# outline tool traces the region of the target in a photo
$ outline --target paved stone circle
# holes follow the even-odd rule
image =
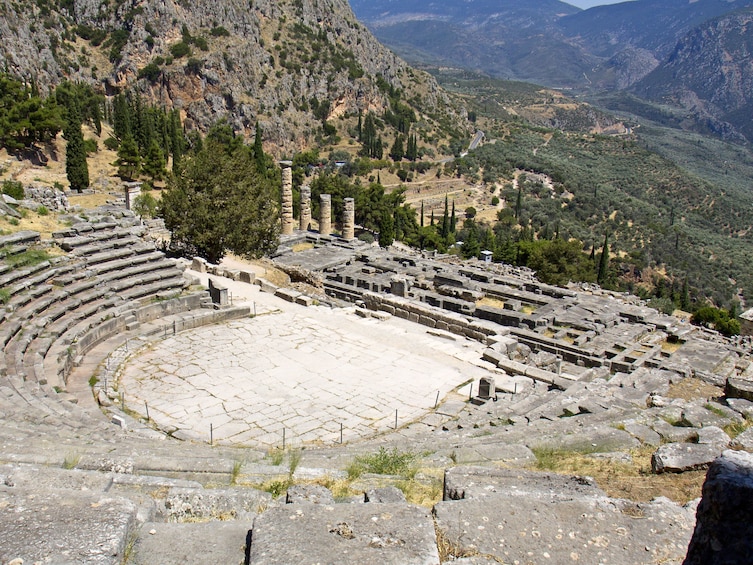
[[[344,441],[368,437],[394,428],[396,409],[399,425],[415,420],[433,408],[439,391],[440,400],[464,382],[489,374],[478,365],[483,345],[469,340],[454,341],[428,334],[417,326],[396,318],[386,321],[358,318],[351,310],[311,309],[271,313],[257,317],[184,332],[157,342],[135,354],[124,366],[119,383],[127,407],[145,416],[147,403],[150,418],[159,428],[193,440],[210,441],[210,423],[214,442],[239,445],[281,446],[284,428],[287,445],[317,442],[330,445],[339,442],[342,423]]]

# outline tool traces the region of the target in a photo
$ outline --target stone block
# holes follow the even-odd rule
[[[697,429],[690,427],[674,426],[662,419],[659,419],[651,424],[651,428],[659,434],[664,441],[676,443],[691,442],[697,441],[698,436]]]
[[[729,407],[737,412],[747,419],[753,419],[753,402],[744,399],[736,398],[727,398],[726,402]]]
[[[306,505],[290,504],[268,510],[255,518],[248,561],[249,565],[288,565],[292,563],[326,563],[330,565],[351,565],[355,563],[377,563],[387,565],[440,565],[432,515],[428,509],[404,504],[364,504]]]
[[[740,434],[730,441],[730,448],[738,450],[742,450],[753,453],[753,428],[749,428]]]
[[[227,564],[243,563],[248,535],[253,522],[232,520],[182,524],[168,523],[147,523],[142,527],[140,536],[135,543],[128,561],[129,565],[178,564],[184,565]]]
[[[445,470],[443,500],[447,501],[452,500],[471,499],[478,500],[485,499],[504,493],[522,496],[536,492],[554,493],[559,492],[572,494],[576,493],[603,496],[604,492],[595,484],[593,480],[588,478],[530,471],[468,466],[460,466]]]
[[[698,430],[698,443],[701,444],[713,445],[720,450],[720,452],[728,447],[731,438],[721,428],[714,426],[708,426]]]
[[[751,381],[735,378],[728,378],[726,382],[725,391],[725,396],[728,398],[741,398],[749,401],[753,401],[753,381]]]
[[[259,286],[261,291],[267,293],[273,294],[277,291],[279,287],[263,278],[257,278],[254,283]]]
[[[165,518],[169,521],[175,522],[188,521],[199,519],[253,519],[260,509],[268,505],[272,499],[271,494],[253,489],[211,489],[171,488],[166,497],[164,503]]]
[[[661,436],[649,427],[641,424],[633,423],[625,424],[625,430],[640,441],[643,445],[659,446],[661,443]]]
[[[322,485],[294,485],[287,489],[285,504],[298,504],[302,503],[325,504],[334,504],[334,499],[331,491]]]
[[[130,500],[103,493],[94,493],[71,489],[52,490],[46,491],[40,488],[28,489],[0,486],[0,563],[53,563],[63,565],[120,565],[124,560],[127,546],[135,531],[137,508]]]
[[[367,490],[364,494],[364,502],[369,503],[405,503],[406,501],[405,496],[401,490],[393,486],[387,486],[385,487],[378,487]]]
[[[288,302],[294,302],[295,300],[301,293],[295,290],[286,288],[279,288],[275,291],[274,295]]]
[[[312,297],[301,294],[295,298],[295,304],[301,305],[305,307],[310,307],[313,303],[313,298],[310,298]]]
[[[567,563],[631,565],[641,563],[681,563],[693,528],[693,512],[665,499],[643,504],[600,496],[563,491],[543,485],[543,490],[527,489],[527,476],[501,492],[479,499],[438,502],[434,508],[438,529],[447,543],[461,551],[491,557],[502,563],[561,564]]]
[[[229,300],[228,289],[223,285],[209,278],[209,293],[211,297],[213,303],[222,306],[226,306],[229,304]]]
[[[252,271],[240,271],[239,278],[240,281],[250,284],[254,283],[256,279],[256,274]]]
[[[652,456],[652,468],[653,472],[658,474],[666,472],[678,473],[688,471],[707,468],[715,458],[719,456],[722,450],[719,446],[707,444],[683,443],[674,443],[661,446]]]
[[[727,565],[750,563],[753,555],[753,455],[741,452],[725,451],[709,468],[703,488],[702,499],[697,509],[695,530],[689,545],[684,565],[729,564]]]

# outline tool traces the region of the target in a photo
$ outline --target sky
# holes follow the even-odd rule
[[[567,3],[584,9],[600,5],[613,4],[625,1],[626,0],[562,0]]]

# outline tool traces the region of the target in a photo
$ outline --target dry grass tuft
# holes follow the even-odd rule
[[[656,447],[644,446],[630,452],[634,463],[629,464],[594,458],[580,452],[549,449],[543,450],[535,450],[538,462],[533,467],[539,470],[548,470],[556,473],[592,476],[596,482],[610,497],[623,498],[638,502],[647,502],[662,495],[682,505],[701,496],[701,491],[705,476],[705,471],[696,471],[677,474],[653,474],[651,470],[651,457]]]

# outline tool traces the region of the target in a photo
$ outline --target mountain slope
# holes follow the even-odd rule
[[[668,59],[636,85],[633,90],[638,95],[658,102],[669,103],[683,107],[691,113],[697,122],[703,124],[712,132],[727,138],[753,140],[753,25],[753,9],[745,9],[716,19],[693,30],[680,41]]]
[[[263,126],[265,140],[279,152],[288,152],[310,145],[322,132],[323,121],[371,110],[381,113],[390,107],[390,91],[401,90],[417,110],[433,116],[447,116],[448,122],[457,125],[447,100],[429,76],[414,71],[382,45],[356,19],[345,0],[225,0],[114,2],[90,0],[49,0],[45,2],[4,2],[0,8],[0,68],[37,84],[43,90],[65,79],[94,83],[109,95],[130,87],[156,103],[180,108],[188,126],[202,129],[223,116],[241,133],[251,136],[258,120]],[[429,130],[437,125],[429,119]]]

